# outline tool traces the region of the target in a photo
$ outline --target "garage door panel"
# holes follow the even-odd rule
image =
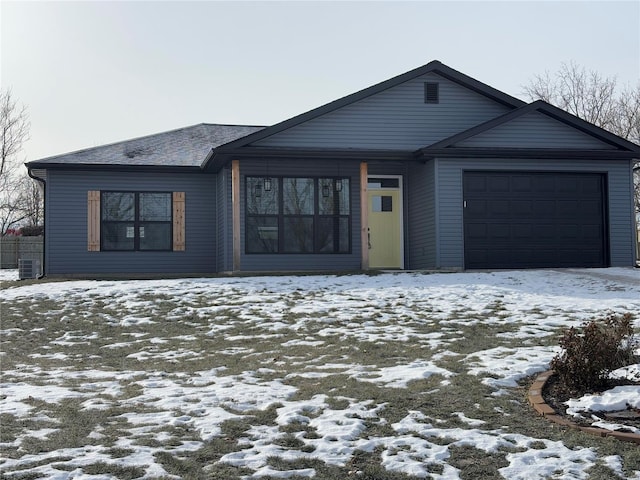
[[[531,268],[581,266],[606,266],[607,259],[604,206],[604,178],[601,174],[579,173],[574,174],[527,172],[464,172],[464,197],[465,268]]]
[[[589,193],[596,194],[600,193],[601,189],[601,180],[598,175],[593,177],[582,178],[581,187],[581,191],[584,193]]]
[[[497,215],[508,215],[509,211],[509,203],[502,200],[494,200],[490,201],[484,202],[487,206],[486,212],[488,216],[487,218],[492,218]]]
[[[546,219],[550,213],[554,211],[555,207],[555,200],[549,200],[543,199],[545,200],[535,200],[533,203],[533,215],[540,219]]]
[[[533,181],[531,177],[516,176],[512,178],[512,192],[528,192],[532,191],[533,187]]]
[[[486,183],[487,179],[483,177],[472,177],[474,178],[469,178],[465,186],[465,187],[469,193],[480,192],[486,192],[487,188]]]
[[[529,224],[514,224],[511,228],[511,234],[513,238],[521,241],[525,241],[535,237],[536,233],[533,225]]]
[[[594,242],[602,242],[603,238],[602,228],[598,225],[583,225],[582,228],[581,237],[589,243]]]
[[[487,191],[496,193],[505,192],[503,193],[510,192],[510,177],[493,177],[489,177],[486,184],[487,188]]]
[[[508,224],[487,224],[486,228],[488,232],[488,240],[493,242],[494,241],[499,241],[509,239],[511,235],[511,226]]]
[[[557,229],[557,237],[564,242],[567,241],[576,242],[576,243],[580,241],[580,234],[581,229],[579,225],[571,224],[565,224],[563,225],[559,225]]]
[[[484,200],[478,200],[468,204],[467,207],[471,215],[475,218],[487,218],[490,214],[488,210],[492,202],[488,202]]]
[[[483,240],[487,238],[487,225],[484,223],[470,223],[467,227],[467,236],[472,240],[477,242]]]
[[[580,202],[579,208],[585,213],[583,214],[593,217],[597,221],[601,221],[602,215],[602,206],[600,202],[593,200],[589,201],[588,199],[584,201]]]
[[[539,192],[555,192],[555,179],[551,177],[545,176],[536,175],[531,177],[533,186],[533,190]]]
[[[556,182],[555,184],[556,188],[555,192],[559,194],[565,194],[567,193],[576,194],[581,191],[580,184],[580,180],[576,176],[572,175],[568,175],[563,178],[556,178]]]
[[[533,202],[530,200],[514,200],[510,202],[511,208],[511,212],[512,216],[516,217],[516,218],[525,216],[530,218],[533,214]]]
[[[557,217],[575,218],[577,216],[581,216],[580,202],[575,199],[569,199],[565,200],[560,200],[556,202],[555,213]]]

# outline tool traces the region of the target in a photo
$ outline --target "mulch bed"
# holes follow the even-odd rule
[[[555,410],[558,415],[562,416],[580,426],[590,427],[593,422],[602,420],[611,423],[620,424],[640,429],[640,410],[630,408],[621,412],[585,412],[584,419],[572,416],[567,414],[565,402],[572,398],[578,398],[582,396],[571,392],[559,379],[558,375],[552,375],[547,381],[543,390],[542,395],[546,403]],[[620,380],[609,380],[603,391],[619,386],[632,385],[640,385],[640,383],[626,379]],[[596,394],[601,392],[589,392],[586,394]],[[621,432],[628,431],[632,430],[620,429]],[[599,417],[595,419],[591,418],[592,415]]]

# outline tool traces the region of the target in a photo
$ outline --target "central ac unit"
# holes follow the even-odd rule
[[[19,259],[18,263],[19,277],[20,280],[27,279],[32,279],[37,278],[40,274],[40,261],[32,259]]]

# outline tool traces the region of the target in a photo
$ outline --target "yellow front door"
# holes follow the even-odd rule
[[[369,259],[369,268],[403,268],[402,233],[402,210],[401,193],[399,189],[372,188],[368,190],[368,217],[369,229],[368,233]]]

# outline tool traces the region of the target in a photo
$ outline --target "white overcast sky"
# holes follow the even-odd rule
[[[422,65],[436,59],[498,89],[522,98],[522,88],[535,74],[556,71],[562,63],[572,61],[606,75],[616,75],[620,83],[637,83],[640,78],[640,1],[521,1],[305,2],[215,2],[16,2],[1,0],[0,7],[1,46],[0,77],[2,89],[11,88],[15,98],[28,107],[31,123],[31,138],[25,147],[25,161],[205,122],[231,124],[270,125]]]

